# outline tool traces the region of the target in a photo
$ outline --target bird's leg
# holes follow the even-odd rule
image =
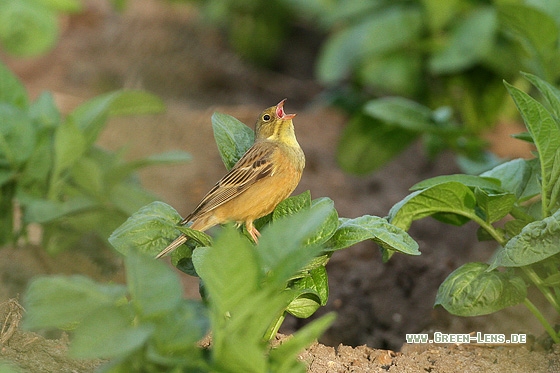
[[[248,232],[251,236],[254,242],[257,243],[258,243],[258,238],[260,237],[260,233],[254,226],[252,221],[250,222],[246,222],[246,228]]]

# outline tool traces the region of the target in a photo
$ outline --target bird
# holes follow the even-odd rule
[[[253,144],[236,163],[213,187],[202,199],[194,211],[180,221],[179,226],[191,223],[190,228],[203,231],[217,225],[232,222],[243,224],[254,242],[258,243],[259,232],[253,225],[254,220],[271,213],[280,202],[289,197],[299,183],[305,166],[305,155],[296,138],[293,121],[296,114],[286,114],[283,109],[286,98],[277,104],[264,110],[256,121],[255,128],[255,140]],[[156,256],[156,260],[170,253],[187,241],[187,235],[181,234]]]

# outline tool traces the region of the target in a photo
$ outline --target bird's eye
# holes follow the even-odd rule
[[[269,121],[271,118],[272,117],[268,114],[264,114],[262,118],[264,122],[265,121]]]

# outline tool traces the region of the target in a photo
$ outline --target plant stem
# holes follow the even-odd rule
[[[503,235],[490,224],[485,221],[479,217],[475,215],[465,215],[469,218],[474,221],[478,224],[484,229],[502,246],[504,246],[507,242],[507,241]]]
[[[533,314],[541,323],[554,342],[556,344],[560,343],[560,339],[555,331],[535,305],[527,298],[525,298],[523,303]]]
[[[519,268],[521,268],[525,274],[531,281],[541,292],[544,296],[552,305],[555,308],[556,312],[560,314],[560,306],[556,298],[547,286],[543,286],[541,279],[531,267],[527,266],[524,266]]]
[[[286,316],[286,312],[282,312],[282,313],[271,325],[267,330],[263,338],[264,341],[268,341],[272,339],[277,333],[284,320]]]

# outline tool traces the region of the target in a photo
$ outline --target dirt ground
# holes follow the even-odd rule
[[[128,144],[131,158],[176,149],[189,151],[195,158],[190,164],[146,170],[141,174],[144,185],[185,215],[224,172],[212,135],[210,116],[215,111],[223,111],[251,125],[261,110],[287,97],[286,112],[298,112],[295,124],[299,142],[306,153],[307,165],[297,193],[310,189],[313,197],[327,196],[334,200],[340,216],[355,217],[367,214],[385,216],[393,204],[406,196],[411,185],[431,176],[458,172],[451,155],[444,154],[432,161],[425,158],[420,144],[416,144],[375,174],[363,177],[348,176],[337,167],[335,159],[336,143],[345,124],[344,115],[321,104],[321,87],[311,79],[317,38],[304,33],[293,35],[276,72],[260,70],[243,63],[228,50],[219,33],[200,21],[195,10],[183,5],[171,5],[157,0],[136,0],[121,14],[113,12],[103,0],[88,0],[85,13],[63,19],[61,38],[55,50],[43,57],[24,60],[0,56],[25,83],[32,98],[45,89],[54,92],[59,107],[65,112],[97,94],[122,87],[147,89],[163,97],[168,107],[167,113],[158,116],[113,120],[102,135],[101,144],[112,149]],[[421,257],[408,257],[397,254],[384,265],[375,243],[364,243],[335,254],[328,266],[330,289],[329,303],[317,315],[335,310],[339,317],[319,342],[302,354],[301,358],[308,363],[310,372],[481,372],[560,371],[560,349],[544,350],[534,340],[544,333],[542,328],[524,307],[513,307],[492,315],[470,318],[454,317],[433,305],[438,286],[453,269],[468,261],[487,261],[495,248],[476,242],[475,226],[451,227],[426,219],[413,224],[410,234],[420,243]],[[31,245],[0,250],[0,303],[21,294],[30,278],[43,273],[84,273],[99,280],[123,281],[121,263],[112,253],[77,250],[50,258],[39,248]],[[22,368],[31,372],[91,372],[99,362],[86,366],[63,366],[74,362],[63,357],[67,339],[49,340],[17,329],[2,345],[0,359],[10,358],[17,363],[30,360],[30,350],[44,350],[57,362],[64,362],[59,367],[47,366],[46,358],[36,366]],[[435,332],[451,333],[528,333],[530,342],[520,346],[487,346],[426,344],[410,345],[404,343],[406,333]],[[529,156],[529,149],[517,147],[518,141],[509,138],[507,133],[520,131],[502,127],[490,136],[499,155]],[[185,296],[198,298],[198,283],[184,274]],[[308,321],[293,318],[287,320],[280,332],[288,335]],[[556,321],[553,310],[535,295],[530,295],[550,320]],[[5,303],[0,322],[4,324],[6,309],[11,303]]]

